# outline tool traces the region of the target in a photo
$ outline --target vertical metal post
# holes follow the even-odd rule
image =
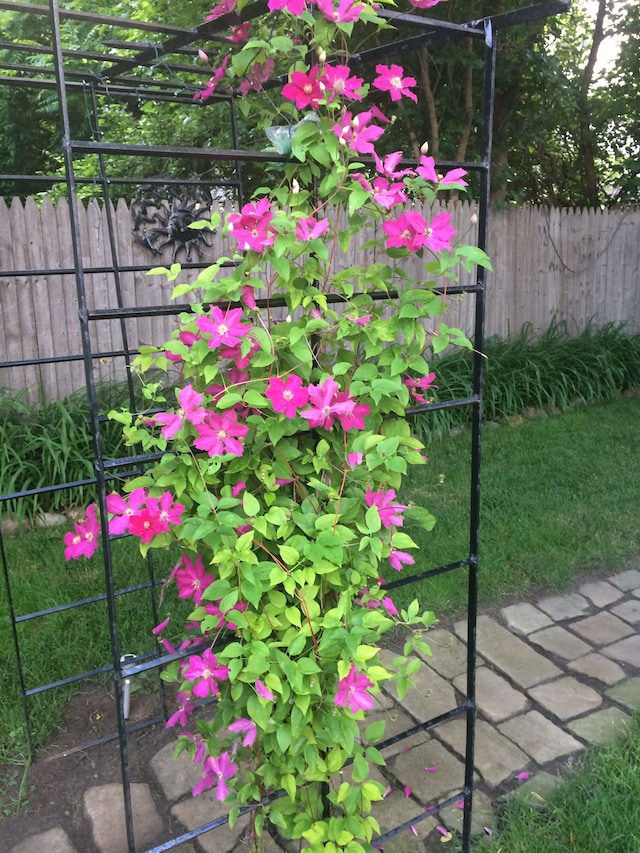
[[[466,713],[465,798],[463,825],[462,853],[470,853],[475,742],[476,688],[476,665],[479,531],[480,527],[480,471],[482,428],[482,401],[484,358],[484,330],[486,271],[484,267],[478,267],[476,275],[477,290],[475,308],[473,378],[473,392],[477,399],[472,408],[470,526],[469,537],[470,560],[468,584],[467,686],[467,696],[470,705]],[[488,223],[490,205],[490,189],[496,58],[495,36],[490,18],[485,23],[485,42],[482,137],[481,144],[481,160],[485,168],[481,171],[478,219],[478,247],[487,251]]]
[[[117,621],[112,568],[112,552],[108,529],[106,505],[106,485],[92,354],[89,318],[77,207],[78,202],[74,170],[73,153],[64,67],[60,21],[60,9],[58,0],[49,0],[56,82],[62,126],[62,147],[68,192],[71,237],[75,271],[79,318],[86,385],[90,408],[90,418],[94,448],[95,470],[101,525],[110,637],[111,642],[114,690],[115,696],[123,791],[126,835],[130,853],[135,853],[135,846],[125,719],[123,713],[123,703]]]

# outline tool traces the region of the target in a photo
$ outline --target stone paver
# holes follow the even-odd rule
[[[592,616],[571,622],[570,627],[573,632],[577,633],[593,646],[598,647],[611,644],[633,633],[633,628],[626,622],[611,613],[604,611]]]
[[[547,710],[563,721],[570,719],[597,708],[602,704],[602,697],[592,688],[569,676],[532,688],[528,694]]]
[[[393,791],[382,800],[374,803],[372,807],[372,815],[378,820],[382,835],[410,820],[414,821],[415,834],[410,828],[383,843],[385,853],[424,853],[424,843],[426,838],[435,828],[437,824],[436,820],[430,816],[422,820],[416,819],[424,816],[424,808],[412,798],[406,796],[402,791]]]
[[[640,635],[636,634],[632,636],[611,645],[601,649],[601,653],[614,660],[623,663],[629,664],[640,669]]]
[[[430,741],[392,759],[389,763],[389,768],[401,785],[410,787],[413,797],[417,798],[423,806],[429,806],[453,793],[464,789],[464,764],[434,738]],[[426,767],[437,767],[435,772],[426,771]]]
[[[193,790],[194,786],[203,778],[202,766],[193,762],[186,751],[181,754],[174,760],[175,744],[169,743],[151,759],[150,766],[161,788],[165,798],[172,803]]]
[[[640,601],[633,600],[631,601],[627,601],[617,605],[610,609],[612,613],[634,626],[637,626],[640,622]]]
[[[121,784],[113,783],[89,788],[84,795],[84,808],[92,829],[94,843],[101,853],[127,853],[128,848],[125,825],[123,790]],[[163,830],[163,823],[152,796],[149,786],[142,783],[135,783],[130,786],[133,817],[133,824],[136,846],[140,849],[152,846],[160,841]]]
[[[440,675],[450,680],[466,672],[467,666],[467,645],[450,632],[444,629],[434,629],[425,634],[424,639],[431,648],[433,656],[428,656],[421,652],[417,653],[428,665]]]
[[[640,678],[636,677],[632,677],[606,691],[606,696],[629,709],[633,711],[640,711]]]
[[[605,607],[618,600],[623,594],[620,589],[605,581],[593,581],[581,585],[578,590],[580,594],[589,599],[592,603],[598,607]]]
[[[527,709],[529,703],[525,694],[516,690],[501,676],[485,666],[477,669],[476,674],[476,705],[483,715],[493,722],[499,722]],[[461,676],[453,680],[454,685],[461,693],[466,694],[466,677]]]
[[[519,635],[524,636],[552,625],[552,620],[543,612],[536,607],[529,603],[524,602],[504,607],[500,612],[501,617],[507,628]]]
[[[541,630],[529,636],[529,641],[541,647],[545,650],[567,661],[572,660],[585,655],[592,651],[592,647],[564,628],[555,626]]]
[[[476,728],[474,765],[476,769],[491,787],[496,787],[506,779],[515,775],[529,763],[529,757],[524,753],[507,738],[500,734],[494,727],[479,719],[476,723]],[[463,758],[465,751],[466,723],[463,719],[455,719],[437,727],[436,734]]]
[[[213,790],[203,792],[198,797],[186,799],[176,804],[171,810],[171,814],[188,830],[194,830],[227,814],[229,808],[216,801]],[[248,823],[247,818],[241,818],[234,826],[232,831],[226,823],[208,832],[197,837],[197,841],[206,853],[230,853],[238,843],[242,834]]]
[[[620,589],[626,592],[639,588],[640,588],[640,571],[636,569],[631,569],[611,576],[608,580]]]
[[[590,744],[603,746],[622,739],[628,734],[629,725],[632,721],[631,717],[626,714],[618,708],[606,708],[568,724],[567,728],[579,737]]]
[[[577,593],[572,593],[567,595],[546,597],[537,601],[537,606],[555,621],[561,621],[575,618],[585,615],[590,609],[589,602],[582,596]]]
[[[495,816],[490,799],[481,792],[474,792],[472,812],[471,833],[476,836],[484,834],[485,827],[492,829],[495,824]],[[439,813],[441,823],[449,830],[461,834],[463,828],[464,810],[459,805],[455,804],[442,809]]]
[[[48,831],[31,836],[12,848],[9,853],[77,853],[77,851],[62,828],[57,827]]]
[[[564,756],[583,750],[584,745],[550,721],[537,711],[530,711],[525,714],[513,718],[498,725],[498,729],[516,744],[540,765]]]
[[[597,653],[592,653],[576,660],[568,662],[568,668],[578,673],[597,680],[609,685],[613,685],[624,678],[625,674],[621,667],[613,661]]]
[[[560,675],[561,671],[545,657],[535,651],[527,644],[513,635],[489,616],[483,615],[477,619],[477,643],[480,654],[521,688],[527,688]],[[466,622],[458,622],[455,626],[456,633],[460,636],[466,635]]]

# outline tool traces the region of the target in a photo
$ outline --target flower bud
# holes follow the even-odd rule
[[[207,54],[204,50],[200,49],[198,51],[198,57],[200,61],[204,64],[208,64],[209,60],[209,58]]]
[[[470,219],[470,223],[473,227],[474,226],[476,225],[478,221],[478,216],[475,212],[471,215]]]
[[[321,47],[318,51],[318,59],[320,63],[325,63],[327,58],[327,56],[326,51],[322,48]]]
[[[429,150],[429,142],[425,141],[420,148],[420,152],[421,154],[426,156]]]
[[[292,182],[291,189],[292,194],[297,194],[300,192],[300,188],[299,183],[296,178],[293,178]]]

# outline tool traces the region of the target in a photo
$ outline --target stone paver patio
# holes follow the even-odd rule
[[[558,781],[558,775],[567,760],[594,744],[605,744],[624,736],[632,712],[640,710],[640,638],[635,632],[640,619],[640,571],[632,568],[603,580],[584,583],[572,592],[505,607],[497,614],[478,617],[477,713],[473,828],[478,834],[493,823],[496,800],[517,791],[542,803]],[[386,853],[424,853],[440,836],[435,826],[461,832],[463,814],[460,801],[441,805],[464,788],[465,717],[461,715],[384,749],[387,767],[374,769],[377,777],[388,785],[389,793],[374,811],[384,832],[407,822],[411,827],[384,843]],[[131,785],[137,848],[140,853],[180,833],[186,833],[226,813],[209,791],[194,800],[190,793],[200,774],[185,755],[174,761],[172,743],[159,751],[150,762],[147,783]],[[388,719],[387,737],[452,708],[466,699],[466,622],[457,622],[452,631],[438,627],[429,632],[434,657],[425,657],[413,690],[399,703],[392,688],[381,697],[373,717]],[[127,853],[121,785],[93,785],[84,794],[82,819],[90,833],[96,853]],[[180,853],[243,853],[249,849],[242,835],[245,824],[241,819],[231,831],[226,825],[172,848]],[[86,853],[54,818],[50,830],[26,837],[6,853]],[[282,853],[288,845],[269,836],[266,853]]]

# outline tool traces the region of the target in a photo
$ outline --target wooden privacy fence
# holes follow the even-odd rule
[[[543,331],[554,317],[582,327],[587,323],[625,322],[631,332],[640,332],[640,297],[637,278],[640,267],[640,210],[564,210],[530,206],[495,211],[491,214],[489,252],[495,270],[488,283],[487,334],[503,336],[519,331],[525,322]],[[84,385],[76,288],[67,203],[14,199],[8,204],[0,197],[0,388],[26,392],[27,399],[59,399]],[[113,259],[108,238],[107,211],[94,201],[78,208],[84,267],[89,308],[118,308],[118,287],[122,306],[139,307],[169,304],[173,284],[162,277],[145,275],[146,268],[171,264],[172,245],[156,257],[135,239],[131,211],[122,199],[111,211],[115,222],[117,258]],[[127,321],[101,320],[92,324],[93,350],[100,355],[93,364],[98,379],[122,379],[125,370],[124,347],[135,350],[140,344],[159,343],[169,338],[176,321],[171,317],[145,317]],[[461,242],[474,242],[473,205],[463,201],[449,206]],[[469,332],[472,327],[473,297],[450,298],[447,323]],[[376,233],[359,234],[348,254],[335,260],[337,268],[378,261],[374,251],[361,246]],[[211,247],[201,247],[206,261],[234,253],[229,240],[218,233],[210,237]],[[420,259],[399,261],[410,275],[420,276]],[[197,272],[185,269],[179,280],[192,280]],[[460,283],[469,284],[472,279],[463,270]],[[111,269],[115,264],[120,270],[117,281]]]

